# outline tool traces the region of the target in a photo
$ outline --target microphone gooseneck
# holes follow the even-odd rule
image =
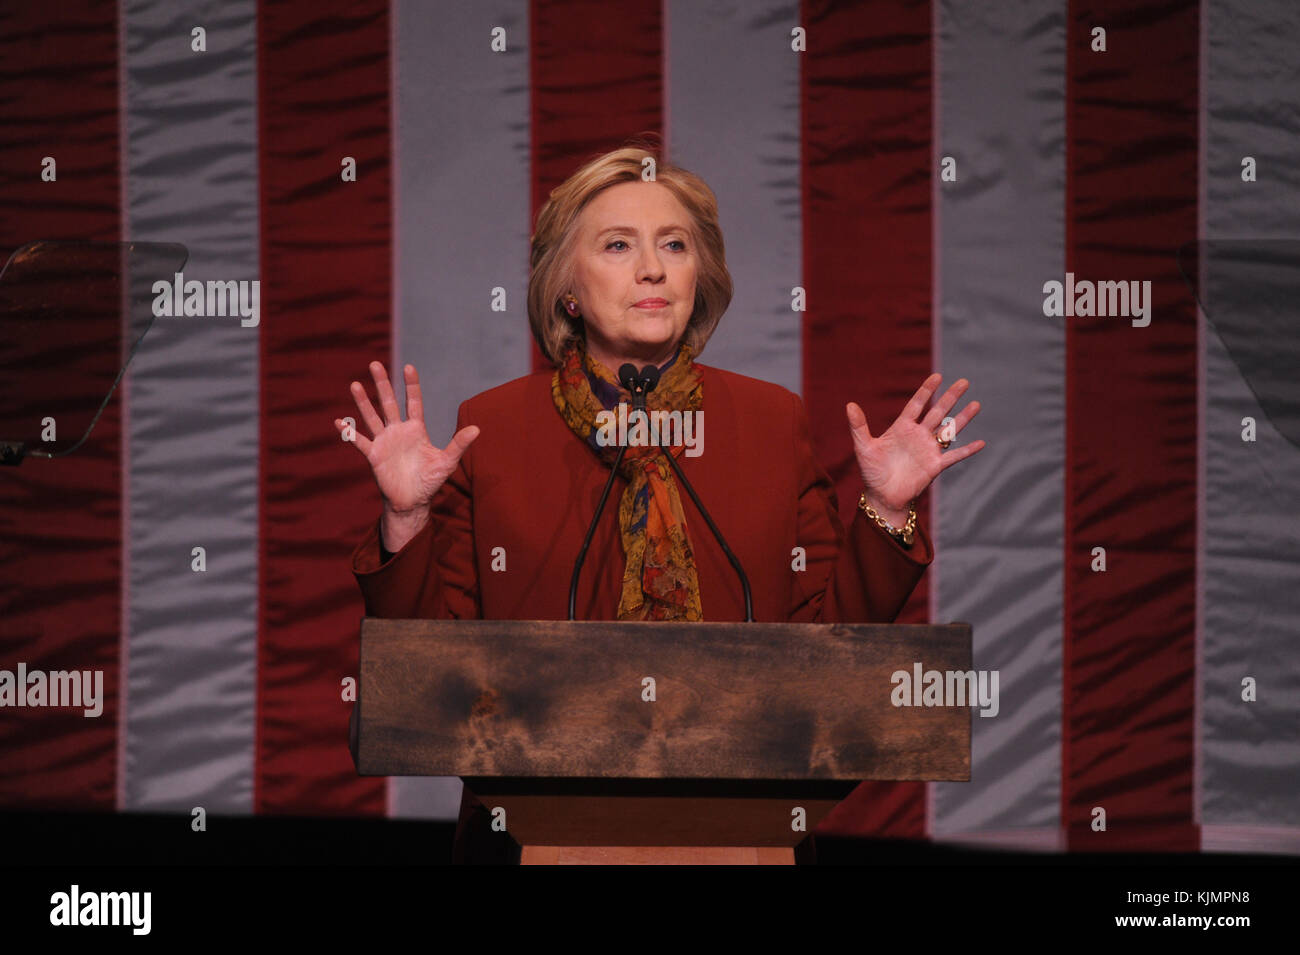
[[[745,603],[745,622],[753,622],[752,595],[749,582],[741,564],[729,547],[707,510],[674,457],[664,446],[660,444],[660,449],[665,455],[676,476],[685,488],[737,574],[741,584]]]
[[[626,443],[620,447],[601,495],[593,518],[588,528],[576,560],[570,586],[568,606],[568,621],[575,621],[576,597],[581,570],[596,527],[605,505],[616,474],[626,451]]]

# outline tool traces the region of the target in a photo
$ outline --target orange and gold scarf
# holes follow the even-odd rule
[[[619,506],[620,531],[626,560],[618,612],[618,620],[703,620],[698,581],[682,503],[671,467],[656,446],[628,446],[618,473],[628,481]],[[580,342],[569,345],[551,383],[554,402],[566,424],[597,454],[607,468],[612,466],[620,447],[614,444],[603,446],[597,441],[597,415],[603,411],[617,412],[621,400],[631,408],[631,397],[610,370],[589,357]],[[672,360],[660,368],[661,378],[647,398],[647,410],[693,412],[702,408],[702,375],[693,363],[691,348],[683,342]],[[662,449],[679,458],[686,448],[679,444]]]

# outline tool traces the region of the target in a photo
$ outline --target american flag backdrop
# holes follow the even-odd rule
[[[1204,240],[1300,238],[1300,7],[1291,0],[882,0],[875,2],[268,0],[61,0],[0,8],[0,256],[34,239],[157,240],[188,246],[185,279],[260,280],[260,324],[214,317],[157,319],[88,445],[73,457],[0,470],[5,585],[0,668],[102,669],[107,699],[99,719],[64,709],[0,709],[0,806],[133,812],[455,818],[459,779],[358,778],[345,745],[362,604],[348,558],[380,507],[368,467],[334,430],[371,358],[419,369],[432,441],[445,443],[462,399],[540,367],[525,316],[529,236],[540,203],[583,162],[638,135],[659,136],[669,159],[701,175],[717,193],[736,296],[700,360],[788,387],[804,396],[821,459],[850,514],[857,480],[843,405],[857,400],[880,432],[931,371],[970,379],[983,410],[957,441],[987,440],[984,451],[943,474],[917,507],[938,554],[898,622],[971,622],[976,668],[1000,672],[1000,712],[973,719],[970,783],[865,783],[829,818],[824,831],[1043,850],[1300,850],[1300,450],[1273,425],[1177,268],[1177,250]],[[1070,274],[1089,281],[1151,281],[1151,321],[1044,315],[1044,284]],[[1244,417],[1258,421],[1256,441],[1242,440]],[[192,570],[193,547],[206,549],[206,571]]]

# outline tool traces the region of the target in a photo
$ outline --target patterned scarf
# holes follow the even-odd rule
[[[682,504],[672,469],[658,449],[648,444],[628,446],[618,473],[628,481],[619,506],[621,538],[626,560],[618,620],[703,620],[697,575]],[[619,402],[626,402],[631,417],[631,397],[610,371],[589,357],[581,342],[570,344],[552,380],[553,401],[565,423],[597,454],[607,468],[612,466],[620,447],[615,443],[603,446],[597,441],[597,415],[604,410],[617,414]],[[647,410],[678,410],[686,414],[702,408],[702,377],[692,360],[692,350],[683,342],[674,358],[660,368],[661,378],[647,398]],[[686,447],[681,443],[663,448],[680,459]]]

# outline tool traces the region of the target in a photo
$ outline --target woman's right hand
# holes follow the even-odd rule
[[[383,418],[376,412],[363,385],[357,381],[351,382],[351,392],[363,421],[373,434],[369,439],[356,427],[353,442],[369,463],[384,500],[383,531],[385,549],[394,552],[398,551],[427,523],[429,503],[457,466],[464,452],[478,435],[480,428],[470,425],[458,431],[444,450],[433,446],[428,438],[417,371],[408,363],[404,368],[407,402],[407,418],[402,421],[395,394],[384,367],[378,360],[369,365],[383,412]],[[347,425],[340,419],[335,419],[335,427],[343,434]]]

